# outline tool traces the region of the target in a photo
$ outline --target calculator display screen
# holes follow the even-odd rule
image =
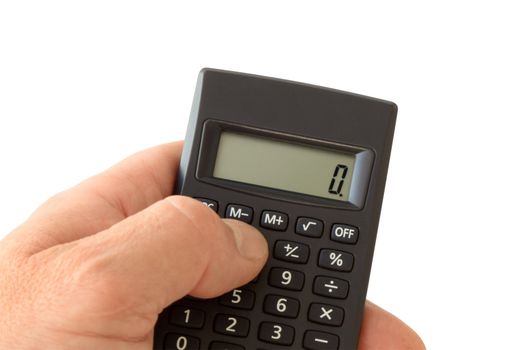
[[[228,131],[223,131],[220,136],[213,172],[213,177],[254,185],[330,199],[348,202],[356,160],[356,154],[302,143],[288,142],[272,138]]]

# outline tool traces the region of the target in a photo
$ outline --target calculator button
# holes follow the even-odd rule
[[[266,210],[262,212],[260,222],[260,226],[266,228],[279,231],[283,231],[287,229],[288,223],[288,215],[280,212]]]
[[[299,243],[287,241],[276,241],[274,249],[274,257],[280,260],[299,263],[306,263],[309,257],[309,248],[307,245]]]
[[[340,224],[333,224],[331,231],[331,240],[338,242],[349,244],[356,244],[358,239],[359,232],[358,228],[350,225]]]
[[[164,350],[181,350],[179,349],[188,350],[196,350],[200,349],[200,342],[198,338],[193,337],[185,335],[173,333],[168,333],[165,339]]]
[[[210,199],[198,197],[194,198],[199,201],[206,206],[216,212],[218,211],[218,202]]]
[[[312,303],[309,310],[308,315],[308,320],[318,323],[328,325],[334,326],[338,326],[342,325],[344,317],[344,313],[343,309],[335,306],[324,304]]]
[[[178,326],[190,328],[202,328],[204,324],[205,318],[205,314],[203,311],[183,306],[173,306],[172,308],[170,322]]]
[[[264,312],[274,315],[290,318],[296,318],[299,312],[299,301],[296,299],[284,296],[276,295],[267,295],[264,302]]]
[[[313,291],[315,294],[332,298],[343,299],[347,297],[349,289],[349,283],[344,280],[336,278],[321,276],[317,276],[314,281]]]
[[[219,298],[219,303],[223,305],[235,308],[244,309],[252,309],[254,305],[255,301],[255,293],[249,290],[241,289],[235,289],[230,292],[223,295]]]
[[[323,232],[323,222],[319,220],[311,218],[305,217],[301,217],[297,219],[295,231],[298,234],[310,237],[321,237]]]
[[[236,219],[247,223],[251,223],[253,219],[253,209],[249,207],[241,205],[235,204],[229,204],[226,209],[225,218],[227,218]]]
[[[305,332],[303,343],[303,348],[310,350],[333,350],[339,348],[339,337],[333,334],[322,332],[309,330]]]
[[[354,258],[352,254],[340,251],[328,249],[322,249],[320,252],[318,265],[322,267],[330,270],[347,272],[351,271],[353,266]]]
[[[214,331],[222,334],[240,337],[246,337],[248,334],[250,323],[248,319],[242,317],[230,315],[218,314],[215,319],[214,327]]]
[[[209,350],[244,350],[246,349],[242,346],[235,344],[220,342],[214,342],[210,344]]]
[[[268,322],[262,322],[259,328],[259,339],[262,341],[275,344],[284,345],[290,345],[293,343],[295,332],[294,328],[286,325],[276,323]]]
[[[301,272],[289,269],[277,268],[272,268],[269,275],[269,284],[272,286],[285,289],[294,290],[300,290],[303,288],[305,277],[305,275]]]

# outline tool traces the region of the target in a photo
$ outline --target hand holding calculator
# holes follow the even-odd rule
[[[397,110],[393,103],[335,90],[281,80],[237,73],[205,69],[199,76],[179,171],[176,193],[196,198],[223,217],[237,219],[256,226],[267,238],[271,254],[269,261],[257,279],[216,299],[202,300],[189,297],[179,301],[164,311],[157,324],[155,334],[155,349],[172,350],[206,349],[221,350],[302,348],[311,350],[356,349],[371,265]]]

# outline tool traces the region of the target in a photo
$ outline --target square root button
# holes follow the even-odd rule
[[[331,231],[331,240],[342,243],[351,244],[356,244],[359,236],[359,231],[357,227],[349,225],[343,224],[333,224]]]

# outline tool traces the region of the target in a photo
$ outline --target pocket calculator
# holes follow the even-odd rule
[[[155,327],[154,348],[160,350],[182,350],[205,349],[216,350],[271,349],[356,350],[367,290],[397,111],[395,103],[337,90],[272,78],[204,68],[199,75],[179,170],[176,193],[196,198],[223,217],[241,220],[258,228],[268,240],[270,257],[260,275],[252,282],[215,299],[201,300],[189,297],[178,301],[162,312]]]

